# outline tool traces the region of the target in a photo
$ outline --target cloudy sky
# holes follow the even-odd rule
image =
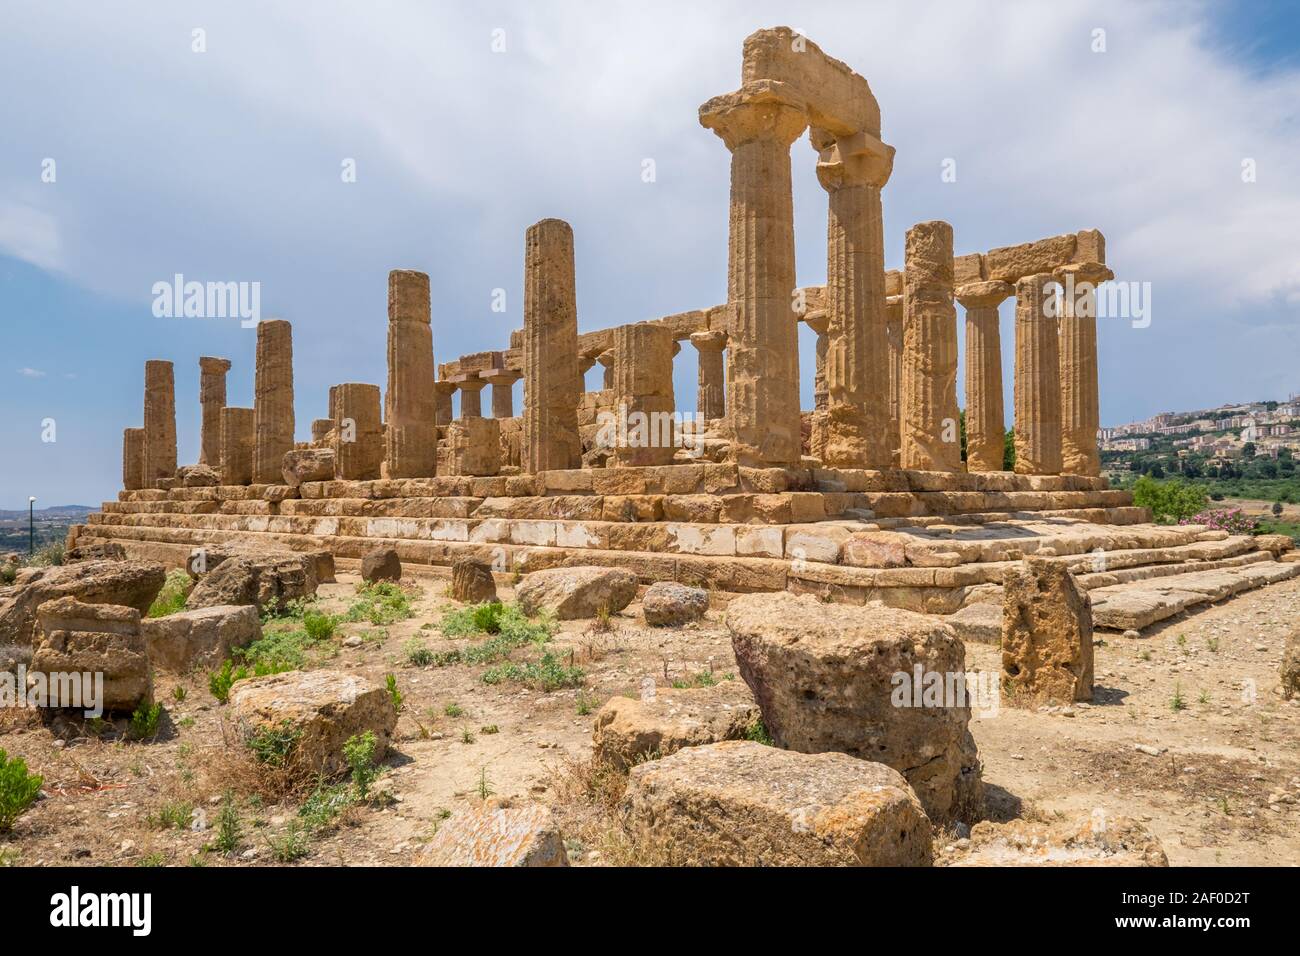
[[[568,220],[575,230],[580,330],[591,330],[724,301],[729,154],[696,120],[699,104],[738,85],[742,39],[756,28],[784,24],[800,30],[867,78],[882,108],[884,139],[898,150],[885,201],[887,266],[900,267],[906,227],[937,217],[953,223],[958,254],[1086,228],[1102,229],[1117,279],[1150,285],[1151,324],[1106,320],[1100,342],[1103,423],[1114,424],[1165,411],[1300,393],[1300,16],[1283,3],[849,2],[355,2],[5,3],[0,41],[0,401],[0,508],[103,501],[119,488],[121,428],[141,424],[142,362],[154,357],[175,361],[181,464],[198,458],[198,355],[231,357],[230,403],[251,405],[254,332],[229,319],[154,318],[152,286],[181,272],[188,280],[260,282],[262,315],[293,321],[299,438],[325,410],[326,388],[339,381],[385,381],[386,271],[398,267],[430,273],[437,360],[505,345],[521,322],[523,230],[548,215]],[[824,282],[826,202],[806,137],[793,146],[799,284]],[[678,357],[678,407],[694,408],[693,349]],[[811,341],[803,340],[805,408],[811,405]],[[1010,303],[1003,305],[1005,357],[1010,361]],[[492,311],[495,289],[505,289],[505,312]]]

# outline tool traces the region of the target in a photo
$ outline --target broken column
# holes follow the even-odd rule
[[[697,416],[705,422],[725,417],[725,378],[723,353],[727,342],[726,332],[718,331],[704,331],[691,334],[690,341],[698,351]]]
[[[1015,285],[1016,298],[1014,388],[1015,472],[1021,474],[1053,475],[1061,472],[1061,392],[1058,381],[1060,372],[1057,310],[1047,304],[1054,295],[1055,280],[1049,273],[1024,276]]]
[[[216,357],[201,357],[199,361],[200,369],[201,435],[200,453],[198,463],[217,466],[220,454],[220,410],[226,405],[226,375],[232,365],[228,359]]]
[[[892,451],[888,439],[888,408],[885,399],[888,383],[883,220],[880,192],[892,172],[894,150],[866,131],[838,139],[823,129],[813,131],[813,145],[819,150],[818,179],[829,194],[828,235],[826,389],[824,462],[831,467],[880,469],[891,465]]]
[[[617,326],[613,334],[615,359],[614,368],[614,408],[618,432],[612,445],[615,463],[624,467],[671,464],[676,447],[672,374],[673,336],[667,327],[645,323]]]
[[[1095,286],[1114,277],[1113,273],[1099,262],[1064,265],[1053,274],[1063,289],[1062,308],[1059,326],[1061,413],[1061,473],[1091,476],[1100,476],[1100,460],[1096,434],[1100,427]]]
[[[956,396],[957,356],[956,316],[953,301],[953,281],[952,228],[947,222],[935,221],[916,224],[906,234],[904,285],[904,322],[900,465],[906,469],[953,472],[961,470],[959,415]]]
[[[1013,700],[1048,700],[1063,704],[1093,699],[1093,631],[1090,598],[1078,588],[1066,563],[1046,558],[1031,558],[1009,567],[1003,575],[1004,595],[1002,646],[1002,676],[1004,688]]]
[[[1000,281],[980,281],[961,286],[956,291],[956,297],[966,311],[965,391],[966,396],[965,419],[967,438],[967,470],[973,472],[1001,471],[1003,467],[1005,428],[998,305],[1014,291],[1010,284]]]
[[[557,219],[545,219],[528,228],[526,238],[523,346],[525,387],[521,460],[525,473],[580,467],[582,459],[577,423],[578,384],[576,296],[572,230],[568,223]]]
[[[500,419],[477,416],[467,416],[455,420],[448,426],[444,460],[447,475],[494,476],[500,472]]]
[[[258,323],[257,331],[255,386],[255,443],[252,470],[252,482],[260,484],[279,484],[283,482],[282,467],[284,454],[294,448],[294,404],[291,324],[284,320],[269,320]]]
[[[513,409],[513,385],[523,374],[515,370],[505,369],[481,373],[483,378],[492,388],[492,417],[499,420],[512,418],[514,414]]]
[[[716,133],[732,153],[728,259],[728,301],[730,314],[727,396],[730,457],[741,464],[761,466],[795,465],[801,460],[801,419],[799,406],[797,317],[793,313],[795,266],[789,146],[807,127],[806,102],[782,82],[758,79],[737,91],[710,99],[700,109],[700,123]]]
[[[145,380],[143,442],[142,452],[143,462],[142,482],[144,488],[156,488],[159,480],[174,478],[177,467],[177,445],[175,411],[174,371],[172,362],[160,360],[150,360],[145,363]]]
[[[888,435],[891,451],[890,461],[892,467],[898,467],[901,447],[902,365],[903,343],[903,295],[894,295],[886,298],[886,330],[889,420]]]
[[[381,395],[378,385],[360,383],[345,383],[335,387],[335,404],[336,418],[333,424],[333,445],[335,456],[335,476],[341,480],[372,480],[380,477],[380,468],[385,452],[381,415]]]
[[[222,485],[246,485],[252,482],[255,439],[255,409],[228,406],[222,409],[220,416],[220,472]]]
[[[144,439],[144,428],[126,428],[123,433],[123,490],[138,490],[143,487],[144,465],[143,451]]]
[[[414,270],[394,270],[389,273],[388,298],[388,384],[385,406],[387,417],[386,444],[386,477],[391,478],[429,477],[436,472],[436,418],[434,385],[435,377],[431,325],[429,276]]]
[[[441,380],[434,383],[435,421],[437,426],[444,427],[454,419],[453,404],[453,397],[457,389],[457,385],[451,381]]]

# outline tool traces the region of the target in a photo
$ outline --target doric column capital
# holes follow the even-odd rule
[[[847,187],[870,185],[881,188],[886,184],[892,173],[895,149],[869,133],[861,131],[847,138],[835,139],[824,130],[813,130],[812,142],[819,152],[817,175],[822,186],[829,191]]]
[[[1087,262],[1083,263],[1074,263],[1061,266],[1053,271],[1053,278],[1064,285],[1071,280],[1075,286],[1081,283],[1089,283],[1094,286],[1100,283],[1114,278],[1114,274],[1106,265],[1096,262]]]
[[[456,385],[463,392],[476,392],[480,391],[487,385],[487,381],[480,377],[480,373],[473,372],[453,377],[450,381]]]
[[[483,381],[496,387],[510,387],[523,376],[521,371],[510,369],[493,369],[480,372],[479,375]]]
[[[957,287],[954,297],[967,309],[995,308],[1014,293],[1014,288],[1007,282],[994,280],[970,283]]]
[[[819,335],[825,335],[829,327],[829,310],[823,309],[808,310],[802,317],[805,324],[816,333]]]
[[[219,374],[228,372],[232,365],[231,360],[225,358],[204,356],[199,358],[199,365],[202,372]]]
[[[807,128],[806,102],[785,83],[774,80],[761,80],[743,85],[739,90],[712,98],[700,107],[699,118],[702,125],[719,136],[730,150],[755,140],[765,140],[789,147]]]
[[[603,368],[609,369],[613,367],[615,359],[615,351],[611,348],[603,351],[597,356],[597,361],[601,364]]]
[[[437,395],[449,396],[453,394],[458,390],[459,386],[455,381],[444,379],[434,382],[434,390]]]
[[[722,351],[727,345],[727,333],[717,330],[695,332],[690,335],[691,344],[700,352]]]

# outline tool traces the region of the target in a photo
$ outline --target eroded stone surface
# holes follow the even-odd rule
[[[531,615],[546,609],[559,620],[594,617],[603,612],[612,614],[622,610],[636,597],[637,576],[626,569],[580,566],[555,568],[535,571],[527,575],[515,590],[516,599],[525,612]]]
[[[125,606],[145,614],[161,589],[165,579],[165,570],[160,564],[136,561],[102,560],[33,569],[16,585],[0,589],[0,643],[31,644],[35,634],[37,608],[45,602],[70,596],[83,603]]]
[[[669,582],[657,582],[647,589],[642,600],[643,613],[647,624],[654,626],[678,626],[702,619],[709,606],[709,595],[706,590]]]
[[[520,807],[476,807],[459,811],[439,826],[437,832],[417,857],[417,865],[456,867],[564,867],[570,865],[562,838],[549,810],[539,803]]]
[[[1061,820],[1045,823],[1020,819],[1001,824],[983,820],[973,826],[968,846],[942,861],[951,866],[1067,866],[1168,867],[1168,860],[1158,839],[1137,822],[1126,817],[1098,812],[1076,814]]]
[[[256,607],[250,604],[207,607],[177,612],[160,618],[145,619],[141,623],[141,632],[147,642],[150,661],[158,668],[184,674],[196,669],[216,668],[229,657],[234,649],[244,647],[261,637],[260,618]]]
[[[105,711],[131,713],[142,704],[152,703],[153,681],[146,641],[140,632],[140,612],[134,608],[98,603],[88,605],[69,595],[41,603],[37,611],[40,635],[31,660],[30,671],[46,674],[102,674],[102,705]],[[83,710],[93,709],[83,696]]]
[[[614,696],[596,714],[593,732],[593,756],[598,761],[621,771],[645,761],[669,755],[685,747],[746,738],[759,718],[759,710],[747,686],[739,680],[722,680],[713,686],[687,689],[657,688],[636,698]]]
[[[1041,558],[1032,558],[1007,569],[1004,575],[1004,609],[1002,643],[1003,679],[1013,699],[1050,700],[1062,703],[1091,700],[1093,692],[1093,647],[1091,606],[1088,596],[1079,590],[1065,564]]]

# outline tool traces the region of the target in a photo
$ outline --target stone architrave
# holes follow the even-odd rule
[[[967,438],[967,470],[973,472],[1003,471],[1005,424],[1003,404],[1002,365],[998,305],[1015,291],[1010,284],[999,281],[980,281],[957,288],[956,297],[966,311],[965,391],[966,395],[965,418]]]
[[[254,405],[255,419],[255,442],[251,481],[260,484],[281,484],[284,453],[294,449],[294,398],[291,324],[284,320],[269,320],[258,323],[257,334]]]
[[[385,461],[387,478],[429,477],[435,475],[437,445],[432,336],[430,322],[430,288],[428,274],[411,270],[394,270],[389,273],[388,296],[388,386],[385,404],[387,419]]]
[[[728,260],[728,303],[731,315],[728,346],[727,417],[731,459],[745,466],[794,466],[801,460],[801,418],[799,405],[797,316],[794,312],[795,264],[789,147],[808,125],[805,99],[783,82],[759,79],[705,103],[700,110],[700,124],[714,131],[732,153]]]
[[[944,221],[918,223],[907,231],[904,282],[904,326],[900,463],[902,468],[926,471],[956,472],[961,470],[959,414],[956,395],[957,359],[956,315],[953,300],[953,227]]]
[[[531,226],[526,233],[523,351],[525,388],[521,454],[522,467],[526,473],[578,468],[582,460],[577,420],[578,388],[576,295],[572,228],[560,219],[545,219]]]

